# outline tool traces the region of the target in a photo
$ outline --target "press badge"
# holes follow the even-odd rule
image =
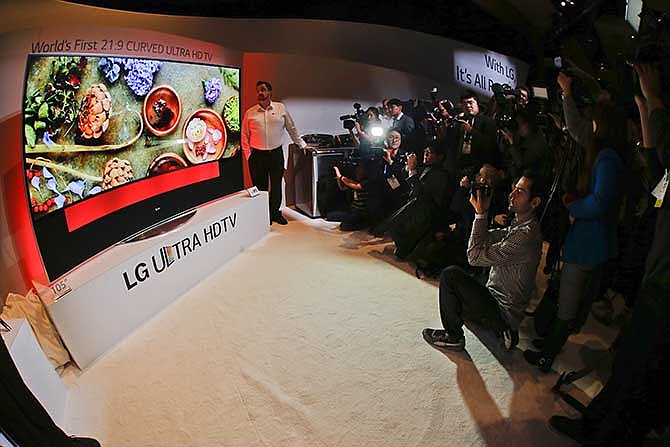
[[[466,155],[469,155],[471,152],[471,142],[469,141],[464,141],[462,149],[462,153]]]
[[[397,189],[400,185],[400,183],[395,176],[396,175],[391,175],[391,176],[387,178],[387,181],[392,190],[393,190]]]
[[[655,208],[659,208],[662,206],[664,198],[666,194],[670,181],[670,172],[666,168],[664,177],[661,180],[656,186],[652,192],[652,194],[656,199],[654,206]]]

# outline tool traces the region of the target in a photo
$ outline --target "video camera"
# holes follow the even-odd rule
[[[493,97],[497,106],[497,112],[495,117],[495,121],[498,129],[507,129],[514,130],[516,125],[515,116],[519,106],[519,99],[521,96],[521,90],[517,88],[513,88],[507,84],[494,83],[491,87],[493,93]]]
[[[349,114],[340,116],[339,118],[343,123],[343,128],[347,130],[351,130],[355,127],[355,123],[358,122],[362,128],[367,124],[367,118],[366,113],[362,110],[362,106],[358,103],[354,103],[353,107],[355,110],[354,114]]]
[[[451,100],[447,99],[438,99],[438,87],[433,87],[430,93],[433,106],[433,110],[429,112],[427,117],[432,119],[436,124],[440,124],[444,121],[447,126],[453,126],[457,120],[457,108]],[[440,106],[445,109],[449,113],[450,117],[445,120],[443,119]]]

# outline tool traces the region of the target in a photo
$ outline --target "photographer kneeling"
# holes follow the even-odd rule
[[[518,344],[518,327],[524,316],[524,312],[535,289],[535,277],[541,254],[542,239],[536,211],[542,202],[543,185],[541,179],[528,170],[517,182],[509,196],[510,208],[516,215],[510,226],[504,229],[487,230],[487,215],[491,198],[476,190],[469,199],[476,212],[467,252],[468,261],[472,266],[490,267],[487,284],[483,286],[459,267],[451,266],[442,271],[440,280],[439,295],[440,314],[444,329],[425,328],[422,334],[427,343],[439,349],[464,350],[465,339],[462,327],[465,320],[477,323],[502,335],[509,350]]]
[[[342,175],[337,165],[333,167],[339,189],[343,191],[351,191],[353,198],[352,198],[349,211],[341,219],[340,229],[344,231],[353,231],[365,229],[369,225],[367,181],[367,177],[365,168],[362,164],[358,164],[355,168],[356,179],[351,179]]]

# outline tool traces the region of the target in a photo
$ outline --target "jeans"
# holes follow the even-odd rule
[[[602,274],[603,268],[603,264],[593,265],[588,265],[564,263],[561,273],[559,295],[558,312],[557,317],[562,320],[567,321],[575,320],[574,327],[581,328],[588,317],[595,294],[599,291],[600,278]]]
[[[497,301],[491,294],[487,288],[479,283],[461,268],[456,266],[449,266],[443,270],[440,277],[439,298],[440,315],[444,329],[451,334],[458,336],[464,336],[462,327],[465,319],[492,330],[501,331],[509,327],[503,318]]]

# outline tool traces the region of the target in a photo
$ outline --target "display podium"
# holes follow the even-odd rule
[[[71,356],[81,369],[85,368],[137,328],[218,268],[267,234],[269,230],[267,191],[252,198],[244,191],[196,208],[195,215],[177,228],[151,238],[132,238],[135,242],[117,244],[58,280],[55,284],[68,291],[47,308]]]
[[[318,183],[319,179],[325,176],[334,176],[333,166],[337,165],[341,165],[342,161],[354,151],[354,147],[323,148],[319,148],[305,152],[297,146],[293,146],[294,173],[295,203],[295,207],[312,218],[323,217],[318,206]]]

